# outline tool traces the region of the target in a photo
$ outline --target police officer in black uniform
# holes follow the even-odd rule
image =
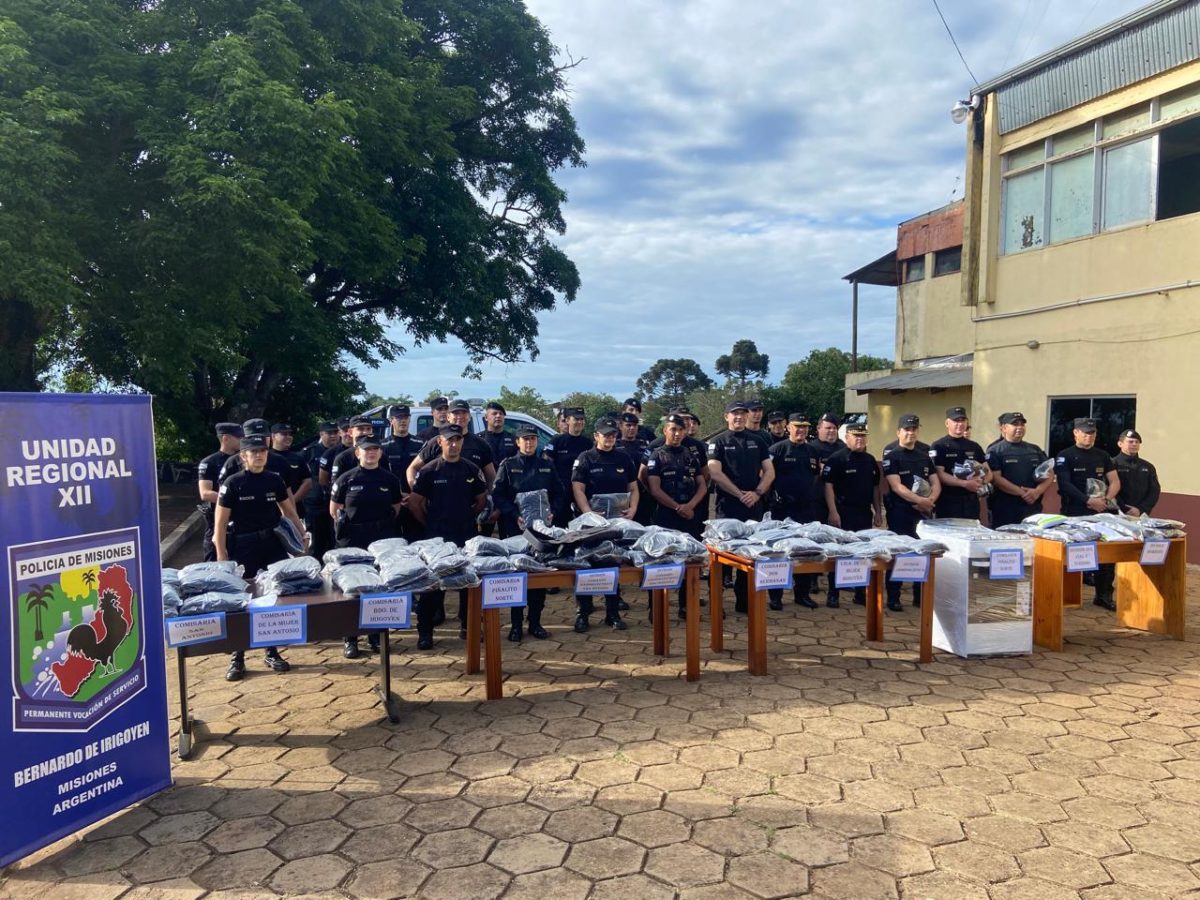
[[[1063,514],[1069,516],[1081,516],[1105,512],[1120,492],[1121,484],[1114,462],[1108,454],[1095,446],[1097,425],[1094,419],[1083,417],[1073,420],[1074,446],[1065,449],[1056,456],[1054,466]],[[1095,604],[1109,610],[1116,610],[1114,595],[1115,564],[1101,564],[1095,575]],[[1104,497],[1089,498],[1087,479],[1098,479],[1105,487]]]
[[[936,513],[939,518],[955,518],[980,519],[980,495],[984,485],[991,481],[991,472],[986,467],[986,456],[981,446],[966,436],[971,426],[965,407],[958,406],[947,409],[945,423],[947,434],[932,443],[930,448],[942,488],[936,507]],[[967,460],[985,465],[982,477],[962,478],[956,477],[953,473],[955,466]]]
[[[486,504],[487,486],[483,474],[477,466],[462,456],[463,432],[461,427],[452,424],[444,426],[439,437],[440,455],[421,467],[416,477],[409,503],[414,516],[424,528],[424,538],[440,537],[461,547],[476,534],[476,517]],[[444,605],[445,591],[422,592],[418,600],[418,649],[430,649],[433,644],[432,632],[437,620],[436,611]]]
[[[561,525],[565,525],[570,518],[571,475],[574,464],[579,455],[589,450],[594,446],[593,441],[583,434],[586,423],[584,409],[577,407],[566,407],[560,411],[568,431],[550,440],[543,449],[543,456],[554,465],[557,474],[563,487],[563,508],[554,510],[555,520]]]
[[[371,419],[366,416],[358,415],[351,418],[349,422],[349,431],[351,438],[350,445],[341,450],[334,458],[330,470],[330,486],[342,475],[347,473],[358,465],[357,442],[361,437],[375,437],[375,426]],[[386,466],[386,463],[380,464]]]
[[[218,497],[217,489],[220,473],[227,460],[238,453],[243,430],[237,423],[223,422],[216,425],[215,429],[220,445],[219,450],[201,460],[197,467],[197,477],[199,494],[201,502],[200,506],[205,522],[205,529],[203,539],[203,557],[206,562],[217,560],[215,547],[213,543],[213,526],[215,507]]]
[[[358,464],[337,478],[331,489],[330,514],[333,521],[337,546],[366,549],[372,542],[396,536],[396,517],[400,509],[402,500],[399,478],[381,467],[382,448],[374,434],[357,438],[355,449]],[[358,658],[359,652],[357,636],[346,636],[342,655],[349,659]],[[369,646],[377,652],[379,645],[378,632],[369,634]]]
[[[595,447],[579,455],[573,467],[571,485],[576,508],[582,513],[591,512],[590,498],[597,494],[629,492],[630,504],[623,516],[628,519],[636,519],[639,496],[636,467],[625,453],[616,449],[617,426],[611,419],[600,419],[594,429]],[[623,630],[627,627],[620,615],[619,594],[605,595],[605,624],[617,630]],[[593,596],[577,596],[577,616],[574,631],[581,633],[588,631],[590,626],[588,618],[594,609]]]
[[[486,429],[482,435],[483,440],[487,443],[491,452],[493,464],[497,467],[506,459],[518,453],[515,437],[505,429],[506,415],[506,410],[498,401],[490,401],[485,408],[485,417]]]
[[[1136,430],[1128,429],[1121,433],[1117,443],[1119,452],[1114,461],[1121,485],[1121,489],[1116,498],[1119,508],[1127,515],[1139,516],[1143,514],[1151,515],[1159,499],[1161,490],[1155,466],[1140,457],[1142,438]]]
[[[403,496],[402,505],[397,518],[397,528],[401,536],[411,541],[419,539],[422,530],[408,508],[408,496],[412,490],[407,478],[407,471],[412,461],[420,451],[423,443],[414,435],[410,434],[411,410],[407,405],[397,404],[389,407],[387,414],[392,435],[382,445],[386,468],[399,479]]]
[[[766,441],[749,430],[747,402],[735,400],[727,404],[725,416],[727,429],[714,436],[707,446],[707,468],[716,493],[716,517],[742,520],[761,520],[765,511],[764,499],[774,479],[774,471]],[[747,612],[748,585],[746,573],[738,570],[734,580],[735,612]]]
[[[489,445],[483,438],[470,432],[471,409],[467,401],[457,399],[450,403],[448,412],[450,423],[458,427],[462,437],[461,454],[462,458],[476,465],[484,475],[489,489],[495,478],[495,465]],[[441,455],[443,446],[440,437],[425,442],[417,456],[409,465],[408,475],[409,483],[415,485],[417,475],[422,467]]]
[[[243,437],[262,437],[266,443],[268,454],[266,462],[266,469],[280,475],[287,485],[290,476],[289,465],[284,456],[270,447],[271,427],[264,418],[252,418],[242,422]],[[218,477],[219,485],[244,468],[244,457],[239,453],[229,457],[222,467]]]
[[[1049,477],[1039,484],[1034,476],[1035,470],[1048,458],[1040,447],[1024,440],[1026,431],[1026,419],[1021,412],[1006,412],[1000,417],[1001,439],[991,445],[986,458],[992,473],[993,494],[990,499],[991,527],[996,528],[1021,522],[1024,518],[1042,512],[1042,497],[1054,481]]]
[[[527,524],[521,516],[516,497],[519,493],[546,490],[551,511],[562,506],[561,495],[563,489],[553,465],[543,457],[537,455],[538,433],[532,424],[520,424],[516,433],[518,453],[500,462],[492,493],[493,501],[499,513],[498,525],[501,539],[519,535]],[[546,589],[530,589],[527,596],[529,620],[529,634],[539,640],[549,636],[540,622],[546,599]],[[508,637],[510,641],[520,641],[523,635],[524,609],[515,606],[510,612],[511,626]]]
[[[214,521],[214,543],[218,560],[233,559],[244,567],[244,577],[249,580],[269,564],[286,558],[287,552],[274,530],[283,515],[303,534],[303,527],[282,477],[277,473],[266,470],[268,452],[267,439],[260,434],[243,437],[240,444],[241,470],[230,475],[220,487]],[[245,671],[243,651],[233,651],[225,678],[230,681],[241,680]],[[277,672],[286,672],[290,667],[274,647],[267,647],[265,658],[267,666]]]
[[[430,403],[432,421],[430,425],[418,432],[416,436],[423,444],[430,440],[435,440],[439,437],[441,430],[445,425],[450,424],[448,412],[450,401],[445,397],[437,397]]]
[[[816,453],[806,439],[807,423],[804,414],[794,413],[788,417],[786,438],[773,444],[768,448],[776,476],[772,485],[770,510],[773,518],[780,520],[787,518],[800,523],[815,521],[817,503],[823,503],[823,488],[819,485],[820,467]],[[809,574],[796,574],[793,581],[794,603],[812,609],[817,605],[811,598],[814,577]],[[769,607],[774,610],[782,610],[782,589],[768,589]]]
[[[681,413],[669,413],[664,422],[664,442],[649,453],[639,473],[649,495],[656,501],[653,524],[683,532],[699,539],[702,532],[707,506],[707,483],[701,474],[707,469],[684,444],[689,426],[689,418]],[[678,603],[679,619],[686,619],[686,581],[679,591]]]
[[[829,457],[822,466],[827,518],[830,525],[852,532],[880,526],[882,522],[880,511],[881,487],[880,471],[874,457],[866,451],[867,427],[858,423],[847,426],[847,446]],[[838,592],[831,575],[831,584],[826,606],[835,607],[839,605]],[[854,603],[863,606],[866,601],[865,588],[855,588]]]
[[[773,444],[785,440],[789,439],[788,428],[788,417],[781,411],[775,411],[768,414],[767,419],[767,431]]]
[[[318,485],[321,489],[323,504],[327,512],[329,497],[333,481],[332,474],[335,460],[347,449],[353,449],[354,437],[350,429],[350,417],[343,417],[338,419],[337,423],[339,434],[339,441],[321,453],[318,462]],[[329,529],[332,542],[332,524]]]
[[[285,465],[282,475],[292,495],[292,499],[298,510],[301,509],[308,492],[308,473],[303,456],[291,449],[294,441],[294,428],[288,423],[276,423],[271,426],[271,450],[281,456]]]
[[[764,423],[765,407],[761,399],[753,398],[747,401],[748,412],[747,431],[759,438],[768,447],[777,440],[770,434]]]
[[[895,447],[882,458],[881,469],[890,489],[885,498],[888,528],[896,533],[916,537],[918,524],[922,519],[931,517],[942,486],[927,448],[923,449],[918,439],[920,418],[912,413],[900,417]],[[902,608],[900,597],[902,582],[890,580],[886,581],[887,603],[889,609],[899,612]],[[929,484],[930,492],[928,496],[922,496],[914,492],[915,480],[918,476]],[[913,607],[919,607],[921,600],[921,585],[913,582]]]
[[[304,497],[303,508],[306,526],[310,535],[310,554],[319,559],[333,546],[332,525],[328,509],[328,499],[320,483],[320,461],[323,454],[333,448],[340,446],[339,431],[336,423],[324,422],[319,427],[319,438],[301,453],[308,476],[309,489]]]
[[[625,400],[623,406],[623,412],[633,414],[637,419],[638,424],[637,431],[637,436],[648,444],[655,440],[656,436],[653,429],[641,424],[642,408],[641,402],[634,396]]]

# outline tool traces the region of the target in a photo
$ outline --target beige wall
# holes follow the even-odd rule
[[[972,387],[961,387],[934,392],[930,390],[911,390],[898,393],[887,391],[872,391],[869,395],[868,424],[869,430],[868,449],[877,459],[881,458],[883,447],[895,439],[899,417],[909,413],[919,415],[922,424],[918,439],[926,443],[931,443],[946,433],[944,425],[946,409],[952,406],[965,406],[970,412],[972,401]]]
[[[973,310],[961,306],[961,273],[953,273],[901,285],[897,289],[896,334],[895,358],[898,366],[903,367],[917,361],[938,357],[953,356],[971,352],[974,342],[974,328],[971,318]],[[933,273],[934,254],[926,254],[926,272]]]
[[[868,380],[891,375],[892,369],[885,369],[847,373],[844,380],[846,387],[844,394],[844,412],[849,413],[868,413],[868,394],[859,395],[853,386]]]

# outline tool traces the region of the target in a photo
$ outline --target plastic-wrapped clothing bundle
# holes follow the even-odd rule
[[[853,551],[854,543],[846,544],[848,543],[829,542],[820,544],[823,553],[827,559],[832,559],[853,556]]]
[[[752,543],[744,538],[737,538],[735,539],[725,540],[718,542],[714,545],[717,549],[738,555],[742,555],[742,551]]]
[[[208,572],[221,572],[239,575],[244,575],[244,567],[240,564],[233,560],[225,560],[221,561],[207,561],[190,564],[179,570],[181,578],[185,573],[190,574]]]
[[[440,578],[439,585],[440,590],[457,590],[475,587],[481,583],[478,575],[473,567],[469,565],[461,569]]]
[[[369,544],[367,550],[373,557],[377,558],[387,553],[402,549],[407,549],[409,545],[408,541],[403,538],[385,538],[373,542]]]
[[[555,570],[573,570],[591,568],[596,564],[589,560],[578,560],[571,556],[566,556],[551,554],[539,553],[532,557]]]
[[[184,600],[179,608],[177,615],[182,616],[198,615],[217,612],[235,612],[244,610],[249,605],[250,595],[244,592],[206,592]]]
[[[660,558],[670,555],[680,555],[686,558],[707,555],[707,550],[703,544],[685,533],[650,525],[633,545],[633,549],[644,553],[653,558]]]
[[[761,528],[754,533],[752,540],[756,543],[762,544],[770,546],[780,541],[795,537],[797,536],[794,526],[776,525],[772,527]]]
[[[785,551],[775,546],[770,546],[759,544],[749,544],[742,549],[741,554],[750,559],[782,559],[787,557]]]
[[[247,585],[241,576],[245,569],[232,561],[222,561],[232,564],[224,567],[217,563],[199,563],[184,567],[179,573],[179,593],[184,599],[206,593],[236,593],[245,592]]]
[[[274,530],[286,551],[292,556],[301,556],[305,553],[304,535],[290,519],[285,517],[280,519]]]
[[[374,564],[374,556],[369,551],[352,547],[330,549],[324,554],[322,560],[330,572],[341,566],[360,564]]]
[[[423,554],[425,552],[437,547],[448,543],[444,538],[438,537],[419,540],[412,542],[409,546],[415,552]]]
[[[535,572],[543,572],[554,571],[554,567],[546,564],[536,559],[532,556],[526,553],[516,553],[509,557],[507,561],[516,571]]]
[[[171,584],[164,582],[162,586],[162,597],[164,616],[169,617],[177,616],[183,601],[175,587]]]
[[[418,591],[435,589],[439,581],[419,556],[393,552],[382,557],[379,562],[381,577],[384,581],[388,590],[401,591]]]
[[[549,522],[551,518],[551,509],[547,490],[542,489],[533,491],[521,492],[516,494],[515,499],[519,515],[527,524],[536,521]]]
[[[368,592],[385,590],[386,584],[379,572],[375,570],[373,566],[362,564],[348,564],[340,566],[332,575],[332,581],[335,587],[345,595],[349,596]]]
[[[478,575],[502,574],[517,571],[516,567],[511,558],[506,556],[481,556],[473,558],[472,567]]]
[[[509,555],[509,550],[502,540],[480,535],[468,540],[464,546],[465,553],[471,557],[503,557]]]
[[[161,583],[164,585],[169,585],[178,591],[181,585],[180,575],[178,570],[174,568],[162,568],[161,573]]]
[[[703,534],[705,540],[714,543],[739,538],[746,538],[754,532],[754,523],[733,519],[712,519],[707,522]]]
[[[508,538],[503,539],[502,542],[505,546],[508,553],[513,554],[528,553],[530,550],[530,545],[528,539],[523,535],[515,535]]]
[[[596,512],[584,513],[570,521],[567,526],[568,531],[576,532],[591,528],[603,527],[608,525],[607,518]]]
[[[320,578],[321,564],[314,558],[305,556],[278,561],[267,566],[266,572],[278,581],[284,582],[288,581]]]
[[[984,474],[985,470],[984,464],[974,460],[963,460],[954,466],[952,473],[955,477],[962,479],[967,479],[982,478]],[[983,484],[977,492],[978,495],[984,496],[992,493],[992,486],[989,484]]]
[[[1054,456],[1040,463],[1035,469],[1033,475],[1035,480],[1040,483],[1051,477],[1053,473],[1054,463]]]
[[[855,558],[878,559],[886,562],[892,560],[893,552],[884,539],[874,539],[852,545],[847,547],[851,556]]]
[[[801,524],[795,528],[796,536],[805,537],[820,544],[836,543],[843,544],[852,544],[864,539],[854,532],[848,531],[826,524],[815,522]]]
[[[910,489],[914,494],[923,498],[927,498],[931,496],[932,492],[932,486],[928,480],[920,476],[914,476],[913,483]]]
[[[617,517],[629,509],[631,501],[631,494],[627,492],[619,493],[598,493],[589,498],[588,502],[593,511],[607,519]]]
[[[647,530],[647,526],[633,520],[620,517],[615,517],[607,520],[608,525],[619,533],[619,540],[633,542]]]
[[[470,560],[466,554],[459,550],[453,545],[446,545],[452,552],[440,553],[426,560],[433,574],[443,579],[468,567]]]
[[[774,543],[774,548],[785,552],[789,558],[810,561],[822,561],[825,557],[824,552],[819,544],[809,539],[801,537],[791,537]]]
[[[595,545],[577,547],[575,551],[575,560],[580,561],[593,561],[618,559],[623,555],[614,542],[610,541],[602,541]]]

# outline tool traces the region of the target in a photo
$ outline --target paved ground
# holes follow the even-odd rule
[[[1111,617],[1091,607],[1070,614],[1066,652],[970,662],[940,654],[933,665],[917,668],[915,614],[889,615],[887,643],[863,645],[861,608],[772,613],[771,676],[751,679],[741,664],[744,634],[727,643],[729,653],[706,656],[701,682],[683,682],[679,657],[662,664],[652,655],[640,597],[629,633],[573,634],[562,595],[552,598],[552,640],[505,648],[508,700],[484,703],[481,677],[462,676],[462,643],[447,629],[432,654],[411,655],[412,637],[399,639],[393,659],[405,716],[397,727],[381,723],[372,660],[344,661],[337,646],[289,650],[294,672],[278,677],[255,666],[241,685],[222,682],[223,660],[208,657],[193,668],[194,703],[208,733],[194,760],[175,765],[177,787],[11,869],[0,882],[2,897],[109,898],[304,894],[343,897],[512,898],[827,897],[1156,898],[1200,890],[1200,676],[1196,645],[1112,628]],[[1193,608],[1200,575],[1189,572]]]

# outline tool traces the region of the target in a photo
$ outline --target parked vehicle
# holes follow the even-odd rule
[[[505,430],[510,434],[514,434],[520,424],[532,424],[538,432],[538,452],[556,435],[557,431],[539,420],[526,414],[514,411],[506,413]],[[416,434],[431,425],[433,420],[431,407],[426,406],[411,406],[410,432]],[[386,419],[387,406],[377,406],[361,414],[371,417],[376,427],[377,436],[384,440],[390,436],[390,426]],[[468,427],[472,433],[480,433],[486,430],[484,401],[471,400],[471,416]]]

